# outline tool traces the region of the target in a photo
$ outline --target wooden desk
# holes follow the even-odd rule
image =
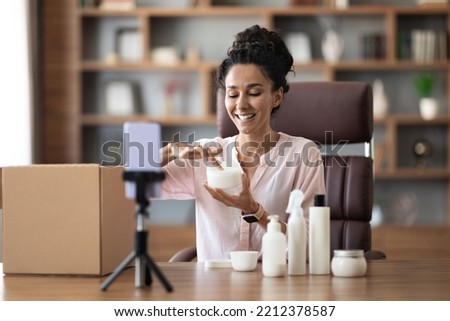
[[[60,276],[29,276],[11,275],[3,276],[0,280],[0,297],[4,300],[84,300],[88,301],[107,300],[155,300],[159,301],[178,300],[188,301],[193,300],[209,301],[214,300],[271,300],[328,300],[450,300],[450,259],[441,260],[401,261],[377,261],[369,262],[367,276],[359,278],[338,278],[330,275],[316,276],[311,275],[279,278],[266,278],[262,276],[261,267],[252,272],[235,272],[231,269],[205,269],[202,263],[157,263],[174,288],[174,292],[168,294],[155,276],[152,287],[145,289],[134,289],[134,269],[130,268],[120,275],[105,293],[98,289],[105,278],[95,278]]]

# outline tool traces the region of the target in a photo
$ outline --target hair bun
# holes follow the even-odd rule
[[[293,59],[283,40],[277,32],[268,30],[257,25],[255,25],[237,34],[232,46],[227,50],[228,57],[224,60],[219,68],[219,73],[218,78],[219,82],[223,87],[224,78],[230,67],[236,64],[255,64],[262,67],[265,73],[273,82],[276,89],[282,87],[286,93],[289,89],[286,79],[287,74],[292,71]]]

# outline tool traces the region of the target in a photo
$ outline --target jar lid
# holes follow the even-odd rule
[[[339,257],[360,257],[364,256],[364,251],[362,250],[334,250],[334,256]]]

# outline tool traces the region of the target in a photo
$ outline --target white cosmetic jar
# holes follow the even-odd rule
[[[222,169],[215,167],[208,167],[206,172],[208,185],[213,188],[218,188],[226,190],[229,189],[241,188],[242,180],[242,173],[241,168],[237,166],[227,167],[224,166]]]
[[[242,272],[247,271],[251,271],[255,270],[257,266],[257,262],[259,253],[256,251],[231,251],[230,254],[233,269],[236,271],[240,271]]]
[[[367,265],[363,250],[334,250],[334,255],[331,264],[331,270],[334,276],[341,277],[357,277],[364,276],[367,269]]]

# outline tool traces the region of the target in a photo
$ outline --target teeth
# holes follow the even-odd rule
[[[243,120],[246,120],[251,118],[256,114],[246,114],[244,115],[236,115],[237,117]]]

